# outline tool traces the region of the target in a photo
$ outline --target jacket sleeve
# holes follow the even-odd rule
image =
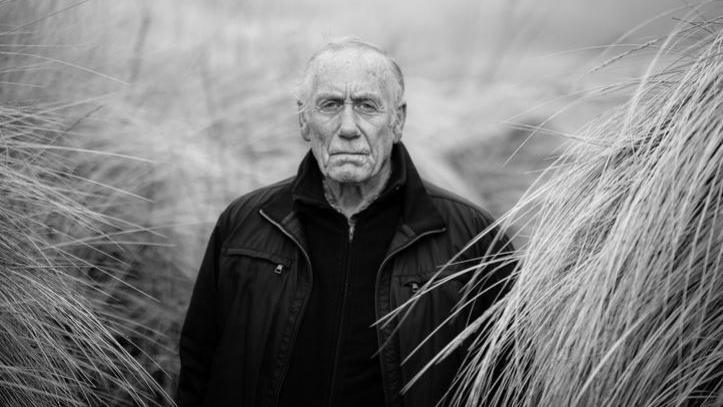
[[[519,261],[511,241],[501,229],[497,228],[481,238],[477,248],[478,254],[486,265],[480,268],[478,276],[480,289],[484,290],[478,298],[473,307],[472,318],[480,317],[484,311],[508,294],[515,282],[517,269]],[[507,344],[496,358],[489,372],[495,378],[501,377],[503,371],[510,358],[510,354],[513,344]],[[499,406],[507,405],[500,400],[505,400],[505,390],[498,387],[502,385],[496,380],[490,394],[500,396],[499,400],[483,398],[482,405]],[[480,330],[477,335],[486,336],[490,333],[486,330]],[[484,227],[488,226],[490,222],[485,222]]]
[[[218,263],[221,246],[218,223],[211,235],[194,287],[182,330],[179,344],[180,370],[177,398],[178,405],[182,407],[191,406],[198,406],[202,404],[208,384],[212,363],[220,332],[218,324],[217,289]]]
[[[495,228],[480,238],[475,248],[475,255],[484,266],[480,268],[476,280],[480,282],[479,286],[483,291],[477,301],[485,310],[509,292],[514,282],[514,272],[518,264],[514,246],[504,231],[499,228]],[[489,226],[493,221],[485,214],[480,214],[477,219],[480,232]],[[475,312],[475,316],[479,316],[480,312]]]

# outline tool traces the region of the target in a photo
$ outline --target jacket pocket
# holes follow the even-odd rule
[[[410,296],[415,294],[421,289],[426,288],[430,285],[437,286],[433,289],[442,289],[453,292],[458,292],[463,289],[466,279],[464,273],[457,275],[463,268],[458,265],[451,265],[442,269],[438,269],[418,274],[398,276],[397,278],[403,292]]]
[[[291,259],[280,255],[269,253],[247,248],[226,248],[222,251],[224,255],[233,257],[236,256],[242,256],[249,257],[257,261],[260,260],[262,264],[267,263],[272,266],[271,270],[276,274],[283,274],[289,267],[291,263]]]
[[[248,326],[263,326],[264,322],[259,317],[265,314],[267,319],[274,311],[278,305],[283,303],[280,299],[283,293],[294,285],[289,283],[294,281],[294,263],[291,258],[271,252],[260,251],[255,248],[241,247],[227,247],[221,249],[217,285],[218,300],[225,313],[222,318],[233,326],[243,323]]]

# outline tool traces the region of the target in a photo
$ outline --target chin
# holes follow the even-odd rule
[[[339,183],[362,183],[368,181],[369,177],[358,176],[354,175],[339,175],[333,174],[335,175],[329,175],[328,178]]]
[[[368,181],[371,177],[368,171],[363,171],[356,170],[336,169],[331,169],[326,175],[326,177],[336,182],[343,183],[362,183]]]

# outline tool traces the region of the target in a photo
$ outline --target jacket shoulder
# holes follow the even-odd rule
[[[495,253],[512,253],[515,249],[507,233],[489,212],[468,200],[452,192],[425,181],[424,185],[430,198],[444,219],[453,236],[461,236],[466,243],[474,240],[473,249],[468,254],[475,258],[487,254],[490,250]]]
[[[291,188],[295,177],[290,177],[283,180],[267,186],[249,192],[233,200],[224,210],[219,217],[218,224],[222,229],[231,230],[237,225],[244,222],[249,216],[258,214],[259,210],[266,204],[280,195],[286,193],[290,193]]]
[[[454,217],[461,217],[463,221],[480,221],[487,226],[494,223],[494,219],[488,211],[466,199],[450,191],[424,180],[423,183],[428,195],[437,208],[445,218]]]

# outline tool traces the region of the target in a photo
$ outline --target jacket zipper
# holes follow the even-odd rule
[[[378,315],[379,309],[379,298],[378,300],[380,281],[382,272],[387,262],[393,257],[403,250],[409,247],[422,238],[429,235],[446,232],[446,228],[444,226],[443,228],[427,231],[420,234],[411,240],[396,249],[384,258],[377,272],[375,284],[374,300],[375,304],[375,316],[377,321],[382,317]],[[382,368],[382,383],[384,383],[385,377],[387,374],[383,368],[384,364],[382,359],[381,348],[383,346],[387,346],[386,342],[388,338],[383,338],[380,325],[376,325],[376,329],[378,342],[378,346],[380,346],[379,354],[380,368]],[[386,384],[384,387],[385,397],[386,399],[388,396],[388,388]],[[390,405],[391,399],[387,399],[386,402]]]
[[[410,246],[422,238],[432,234],[443,233],[447,228],[438,229],[427,231],[417,236],[403,245],[396,249],[384,258],[377,272],[375,284],[374,301],[375,299],[375,312],[379,311],[377,307],[379,303],[378,298],[381,273],[388,261],[397,254]],[[303,254],[310,272],[310,283],[313,284],[313,275],[311,268],[311,263],[309,255],[297,239],[282,226],[270,218],[263,210],[259,210],[261,216],[278,228],[281,232],[293,241]],[[297,318],[291,340],[291,348],[295,343],[301,318]],[[272,406],[277,406],[281,386],[273,391]],[[382,334],[378,325],[377,327],[377,336],[379,346],[385,345],[386,339],[382,340]],[[302,316],[304,312],[308,301],[308,294],[304,299],[301,307],[299,311]],[[282,367],[282,384],[289,367],[288,362]],[[385,373],[382,368],[382,380],[384,383]],[[387,386],[384,386],[385,398],[387,394]],[[377,314],[375,319],[379,320],[380,316]],[[380,364],[382,364],[381,355],[380,353]]]
[[[348,223],[349,227],[349,239],[346,245],[346,249],[344,263],[344,272],[342,298],[341,302],[339,315],[338,319],[339,323],[337,330],[336,346],[334,352],[334,357],[332,367],[332,371],[330,383],[329,406],[333,407],[336,394],[337,370],[338,370],[340,349],[342,344],[343,339],[345,312],[347,298],[348,294],[350,259],[351,246],[353,238],[355,223],[351,218]]]
[[[285,235],[292,240],[302,253],[306,261],[310,276],[310,285],[313,285],[313,276],[310,258],[307,252],[296,238],[282,226],[270,218],[263,210],[259,210],[260,215],[280,230]],[[279,394],[289,368],[288,357],[287,361],[282,368],[280,386],[273,391],[271,406],[277,406]],[[292,349],[296,341],[296,337],[298,333],[301,317],[297,317],[294,326],[290,343],[290,349]],[[309,295],[306,295],[303,300],[301,307],[299,311],[299,316],[303,316],[308,301]]]

